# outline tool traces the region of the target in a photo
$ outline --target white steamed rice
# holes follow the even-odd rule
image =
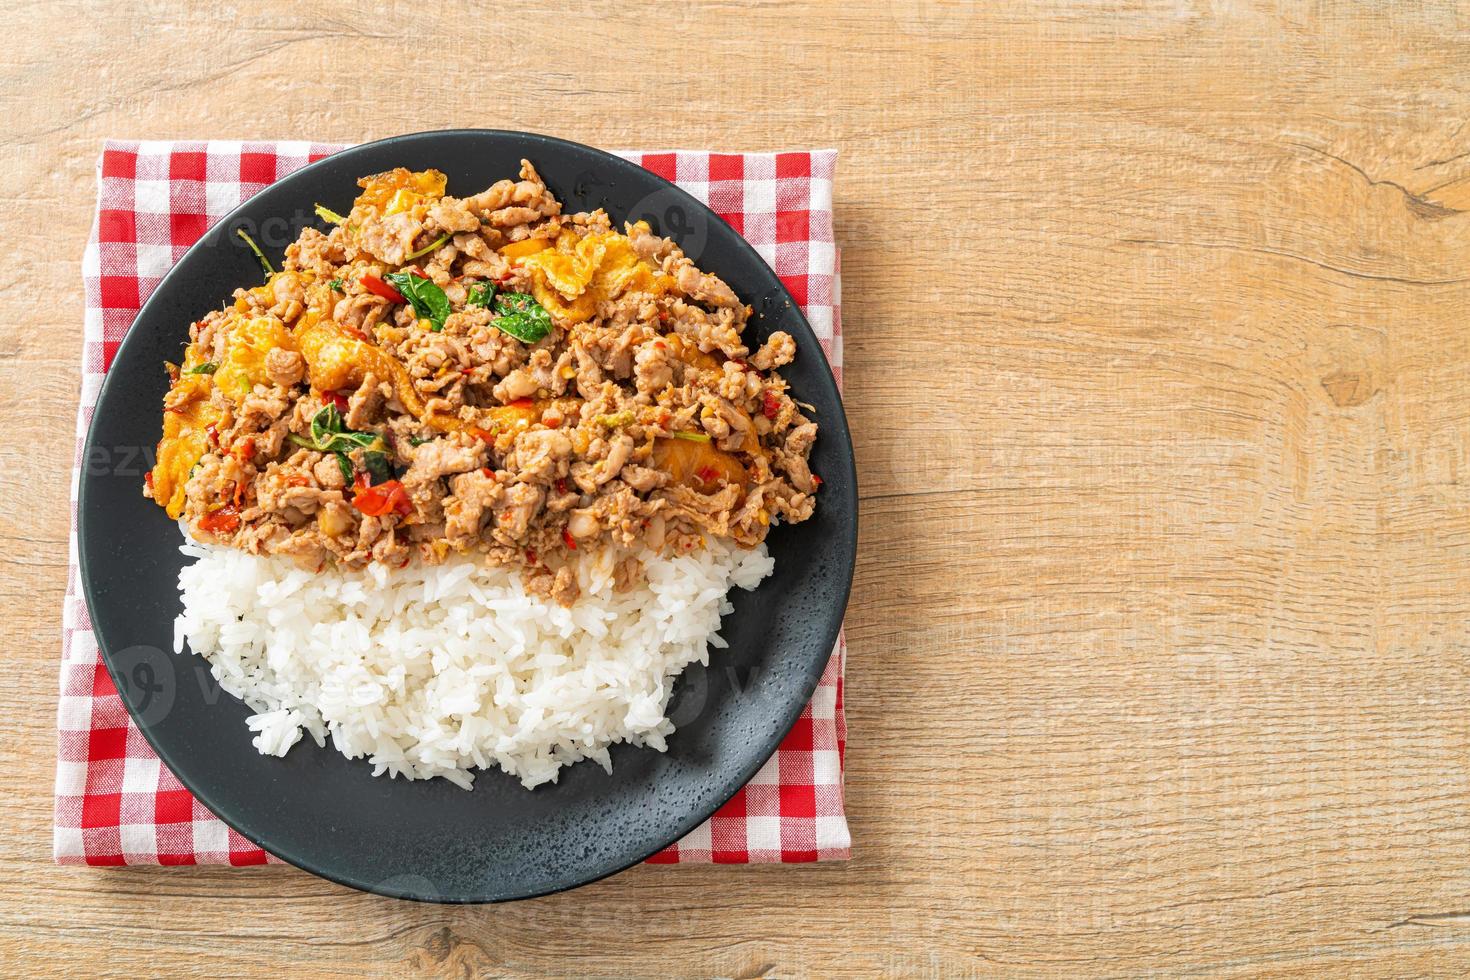
[[[322,746],[327,736],[347,758],[366,757],[378,774],[420,779],[441,776],[468,789],[475,769],[500,766],[530,787],[556,779],[561,766],[589,758],[610,769],[609,746],[621,740],[662,750],[674,727],[665,715],[673,680],[690,662],[708,663],[708,648],[726,646],[717,632],[731,586],[753,589],[774,567],[763,545],[753,551],[711,538],[707,550],[674,558],[645,554],[647,582],[623,594],[613,591],[611,558],[582,561],[581,596],[570,609],[526,593],[518,571],[465,558],[392,570],[375,565],[357,573],[330,569],[312,575],[285,561],[188,541],[181,550],[194,561],[179,574],[184,610],[175,623],[175,653],[188,646],[207,659],[220,686],[252,707],[253,743],[262,754],[282,756],[306,733]]]

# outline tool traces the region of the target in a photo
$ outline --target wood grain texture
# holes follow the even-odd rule
[[[1463,5],[1172,0],[1114,3],[694,2],[645,8],[612,4],[371,4],[349,0],[195,7],[54,0],[11,4],[28,40],[0,50],[0,228],[11,286],[0,292],[0,536],[10,707],[0,718],[0,962],[32,975],[137,976],[137,960],[183,975],[955,976],[972,975],[1462,975],[1470,969],[1470,399],[1470,17]],[[571,894],[496,908],[429,908],[356,894],[293,870],[60,870],[49,863],[56,668],[81,313],[79,261],[91,218],[94,160],[103,136],[364,139],[470,124],[540,130],[607,147],[840,148],[836,233],[844,251],[847,394],[863,485],[863,536],[849,625],[849,797],[856,858],[844,867],[640,868]],[[587,38],[605,61],[558,54]]]

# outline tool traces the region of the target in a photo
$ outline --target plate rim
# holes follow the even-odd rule
[[[555,894],[603,880],[641,863],[687,835],[733,798],[773,756],[811,700],[841,635],[855,573],[860,523],[856,460],[841,392],[824,351],[818,381],[830,387],[837,416],[823,420],[824,437],[840,437],[839,455],[845,467],[843,485],[850,487],[850,516],[838,530],[845,565],[839,578],[839,613],[828,643],[828,658],[810,676],[768,749],[753,754],[749,763],[706,803],[697,806],[655,847],[624,862],[619,859],[592,875],[562,874],[549,886],[492,894],[425,894],[380,882],[368,882],[324,868],[309,856],[267,844],[213,807],[194,781],[156,742],[152,726],[140,722],[106,638],[108,628],[90,613],[96,607],[92,558],[87,546],[92,485],[83,470],[78,479],[76,528],[78,575],[97,648],[130,718],[163,764],[209,812],[262,851],[310,874],[356,890],[393,898],[443,905],[495,904]],[[590,153],[616,165],[635,168],[663,185],[659,191],[671,191],[680,203],[730,230],[737,251],[768,269],[791,311],[815,342],[821,345],[805,314],[784,283],[753,245],[710,207],[673,182],[607,150],[540,133],[500,129],[458,128],[405,133],[344,147],[279,179],[267,187],[274,187],[310,173],[350,153],[390,147],[394,144],[455,137],[507,138],[538,143],[552,150]],[[190,256],[217,235],[223,235],[259,195],[253,194],[212,224],[172,265],[143,302],[113,356],[114,364],[137,336],[135,328],[175,278],[180,278]],[[99,415],[95,410],[119,381],[119,374],[109,368],[98,391],[80,458],[92,458]],[[188,648],[189,658],[200,657]]]

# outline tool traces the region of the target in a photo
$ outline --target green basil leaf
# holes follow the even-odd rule
[[[430,280],[419,277],[407,272],[397,272],[383,276],[385,280],[394,286],[408,301],[419,318],[431,321],[431,329],[436,332],[442,329],[451,312],[449,302],[442,289]]]
[[[315,448],[321,451],[326,451],[332,435],[343,431],[344,427],[340,413],[334,405],[329,403],[325,405],[312,417],[310,425],[310,432]]]
[[[346,483],[351,484],[354,478],[354,469],[349,457],[339,452],[335,457]]]
[[[533,344],[544,338],[551,330],[550,314],[531,296],[523,293],[502,293],[496,298],[495,309],[499,317],[490,324],[505,333],[527,344]]]
[[[365,467],[371,475],[371,483],[375,485],[392,478],[392,473],[386,453],[381,451],[366,451],[362,457]]]
[[[340,292],[345,290],[345,282],[341,279],[333,279],[327,284],[329,289]]]
[[[497,289],[496,284],[492,282],[480,282],[472,284],[469,288],[466,308],[475,307],[490,308],[495,297]]]
[[[354,448],[371,449],[378,448],[380,438],[374,433],[363,433],[348,431],[334,434],[324,443],[323,451],[342,452],[349,452]]]
[[[182,371],[182,375],[201,375],[205,374],[212,375],[218,370],[218,364],[214,362],[205,362]]]
[[[416,447],[431,441],[430,439],[415,436],[409,438],[410,445]]]
[[[310,439],[293,433],[289,434],[290,440],[297,445],[325,453],[345,454],[357,449],[383,453],[386,449],[379,435],[372,432],[358,432],[346,428],[341,415],[335,405],[328,403],[314,414],[310,423]]]

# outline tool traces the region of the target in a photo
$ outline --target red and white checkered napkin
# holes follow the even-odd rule
[[[67,864],[264,864],[278,861],[231,829],[189,794],[152,751],[128,715],[101,660],[79,585],[74,514],[83,442],[103,378],[141,305],[173,264],[213,223],[268,184],[343,147],[295,142],[107,142],[100,161],[98,213],[83,263],[86,301],[81,393],[72,486],[71,556],[64,610],[54,848],[56,861]],[[755,246],[804,309],[840,381],[842,357],[838,270],[831,207],[835,151],[762,154],[679,152],[621,154],[705,201]],[[848,858],[850,840],[844,812],[842,768],[846,734],[842,698],[845,645],[840,638],[811,702],[773,757],[733,799],[686,837],[649,860],[654,863],[709,862],[726,863],[801,862]]]

